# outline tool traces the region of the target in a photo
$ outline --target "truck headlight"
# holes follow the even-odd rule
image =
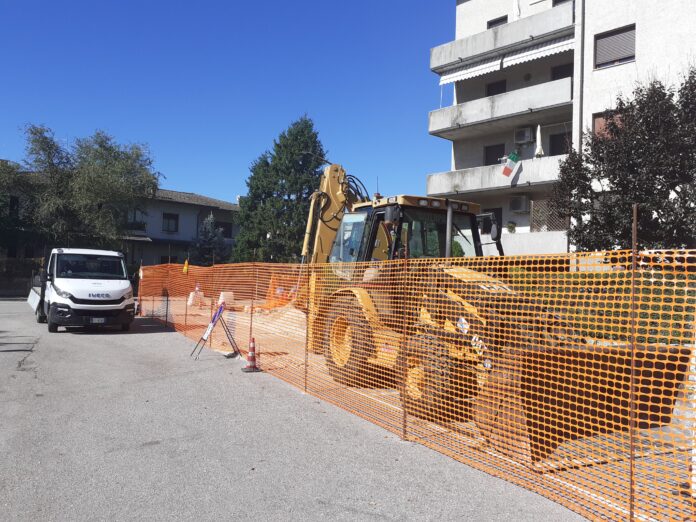
[[[61,297],[67,299],[73,299],[73,296],[68,292],[62,290],[54,284],[53,287],[54,291]]]

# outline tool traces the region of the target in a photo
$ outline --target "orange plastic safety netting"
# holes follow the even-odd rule
[[[223,319],[242,350],[254,336],[260,368],[312,394],[355,413],[407,439],[417,441],[475,467],[538,492],[590,518],[684,519],[696,515],[696,406],[696,250],[633,253],[620,251],[537,256],[401,260],[386,262],[314,265],[248,264],[190,267],[186,274],[180,265],[145,266],[139,292],[142,314],[161,319],[197,341],[220,302],[226,303]],[[229,351],[229,342],[220,329],[212,335],[212,347]]]

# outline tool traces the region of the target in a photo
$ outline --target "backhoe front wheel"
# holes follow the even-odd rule
[[[400,391],[402,406],[408,414],[427,420],[438,422],[463,421],[471,416],[470,407],[467,399],[470,399],[475,375],[471,369],[462,363],[450,359],[445,346],[435,335],[419,334],[409,338],[399,356],[397,364],[401,378],[401,387]]]
[[[334,380],[341,383],[354,386],[367,385],[369,381],[369,372],[367,359],[373,352],[372,337],[369,326],[364,316],[362,308],[355,297],[341,297],[334,302],[325,324],[325,358],[329,373]]]

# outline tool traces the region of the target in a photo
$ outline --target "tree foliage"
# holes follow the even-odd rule
[[[198,238],[191,251],[190,257],[193,264],[200,266],[210,266],[216,263],[224,262],[230,254],[224,240],[222,229],[215,226],[215,219],[212,212],[203,221],[200,226]]]
[[[33,225],[32,212],[34,207],[36,196],[34,192],[34,183],[30,176],[24,174],[19,164],[7,161],[0,161],[0,246],[20,243],[26,238],[35,233]]]
[[[262,154],[251,166],[251,174],[247,181],[248,194],[240,200],[240,221],[243,225],[237,238],[233,257],[235,261],[271,261],[286,262],[294,260],[299,256],[309,209],[309,197],[318,188],[325,154],[312,120],[305,116],[290,125],[274,142],[272,150]]]
[[[657,81],[635,88],[632,98],[618,97],[615,110],[605,113],[606,129],[597,133],[588,133],[581,151],[572,151],[561,165],[559,181],[555,188],[554,206],[561,215],[572,219],[568,237],[579,250],[598,250],[610,248],[631,248],[632,204],[639,203],[638,237],[641,249],[696,247],[695,219],[696,215],[696,69],[691,69],[676,92]]]
[[[34,236],[43,236],[47,242],[64,246],[116,246],[126,232],[129,215],[132,210],[142,210],[144,201],[156,193],[159,175],[153,170],[152,161],[146,148],[140,144],[121,145],[108,135],[98,130],[91,136],[66,145],[60,144],[50,129],[40,126],[29,126],[26,131],[27,151],[24,167],[6,162],[0,165],[0,213],[3,200],[13,196],[18,197],[22,203],[20,222],[9,225],[15,230],[31,229]]]

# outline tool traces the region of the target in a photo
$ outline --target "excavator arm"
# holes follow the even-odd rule
[[[302,261],[312,263],[324,263],[328,261],[330,252],[344,214],[346,210],[350,211],[354,204],[368,199],[364,186],[355,177],[348,175],[340,165],[333,164],[327,167],[322,176],[319,189],[313,193],[310,199],[310,209],[304,239],[302,251]]]

